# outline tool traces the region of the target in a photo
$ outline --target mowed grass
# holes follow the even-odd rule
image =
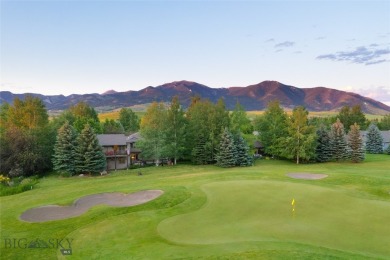
[[[36,189],[19,194],[0,198],[1,212],[1,234],[0,259],[186,259],[383,259],[390,257],[390,241],[388,220],[390,215],[390,155],[368,155],[366,161],[360,164],[344,163],[334,163],[298,165],[286,161],[266,160],[258,161],[254,167],[225,169],[209,166],[180,165],[173,167],[152,167],[142,169],[143,176],[137,176],[138,170],[118,171],[103,177],[84,177],[60,178],[55,175],[42,179]],[[82,196],[103,192],[133,192],[148,189],[163,189],[164,195],[146,204],[133,207],[116,208],[107,206],[95,206],[82,216],[69,219],[42,223],[28,223],[19,220],[20,214],[29,208],[51,204],[68,205]],[[8,248],[4,239],[21,239],[72,239],[72,256],[63,256],[58,248]],[[330,177],[320,180],[300,180],[287,177],[288,172],[326,173]],[[295,214],[291,210],[292,197],[296,200]]]

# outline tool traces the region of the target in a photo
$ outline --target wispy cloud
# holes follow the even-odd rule
[[[276,48],[280,48],[291,47],[296,44],[294,43],[296,42],[286,41],[284,42],[278,43],[273,46]]]
[[[323,36],[322,36],[315,38],[315,40],[323,40],[327,38]]]
[[[376,87],[371,87],[367,89],[350,88],[350,91],[357,93],[363,96],[371,98],[387,104],[390,104],[390,88],[388,87],[382,86],[378,86]]]
[[[358,47],[351,51],[340,51],[335,53],[320,55],[315,58],[318,59],[325,59],[336,61],[347,61],[358,64],[371,65],[377,64],[390,61],[388,56],[390,53],[390,48],[382,49],[376,48],[380,46],[372,44],[368,47],[362,46]]]
[[[269,38],[271,39],[268,39],[264,42],[274,42],[275,41],[274,38]]]

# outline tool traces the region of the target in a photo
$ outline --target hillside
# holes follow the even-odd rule
[[[292,108],[299,105],[303,105],[310,111],[328,111],[337,110],[346,105],[352,106],[359,104],[364,112],[374,114],[384,114],[390,112],[390,107],[382,103],[366,97],[353,93],[323,87],[309,88],[299,88],[283,84],[276,81],[267,81],[245,87],[213,88],[194,82],[186,81],[177,81],[154,87],[150,86],[138,91],[117,92],[110,90],[102,94],[90,94],[78,95],[74,94],[69,96],[59,95],[46,96],[39,94],[30,94],[43,100],[48,110],[60,110],[65,109],[81,101],[84,101],[95,107],[108,107],[115,108],[131,106],[148,103],[155,101],[169,102],[173,96],[178,96],[182,104],[186,107],[190,104],[192,97],[197,96],[208,99],[214,102],[220,98],[224,99],[228,109],[233,109],[237,101],[241,103],[247,110],[262,110],[266,107],[268,102],[276,99],[280,101],[282,106],[286,108]],[[8,91],[0,91],[0,103],[6,102],[12,103],[14,98],[18,97],[22,99],[29,93],[21,94],[14,94]]]

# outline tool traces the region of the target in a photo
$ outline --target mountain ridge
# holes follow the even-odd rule
[[[268,102],[274,100],[279,100],[282,107],[290,109],[299,105],[305,106],[310,111],[332,111],[337,110],[346,105],[360,105],[365,113],[381,114],[390,113],[390,107],[378,101],[360,95],[352,92],[348,92],[324,87],[302,88],[283,84],[277,81],[266,81],[244,87],[212,88],[196,82],[182,80],[163,84],[155,87],[149,86],[138,91],[132,91],[118,92],[113,90],[109,90],[101,94],[94,93],[90,94],[73,94],[68,96],[60,95],[45,95],[34,93],[14,94],[9,91],[0,91],[0,103],[8,102],[12,103],[15,97],[22,99],[27,95],[31,95],[40,98],[44,103],[48,110],[61,110],[66,109],[80,101],[84,101],[95,107],[109,106],[115,108],[125,107],[154,102],[170,102],[173,96],[178,96],[181,103],[186,107],[190,104],[192,97],[197,96],[208,99],[215,103],[219,98],[223,98],[228,109],[232,110],[238,101],[247,110],[262,110],[266,107]]]

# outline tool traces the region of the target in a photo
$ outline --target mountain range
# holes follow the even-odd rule
[[[190,104],[192,97],[199,96],[210,100],[215,103],[218,99],[223,98],[228,109],[232,110],[238,101],[246,110],[262,110],[266,107],[268,102],[274,100],[279,100],[283,107],[289,109],[299,105],[305,106],[310,111],[332,111],[337,110],[346,105],[360,105],[364,112],[374,114],[385,114],[390,112],[390,107],[378,101],[357,94],[324,87],[306,88],[300,88],[283,84],[276,81],[266,81],[245,87],[213,88],[194,82],[188,81],[176,81],[155,87],[150,86],[138,91],[117,92],[113,90],[108,91],[102,94],[73,94],[68,96],[60,95],[46,95],[30,93],[20,94],[14,94],[8,91],[0,91],[0,103],[6,102],[11,103],[15,97],[22,99],[27,95],[31,95],[40,98],[44,103],[48,110],[61,110],[66,109],[80,101],[84,101],[94,107],[106,107],[117,108],[150,103],[154,101],[163,102],[170,102],[173,96],[178,96],[181,103],[186,107]]]

